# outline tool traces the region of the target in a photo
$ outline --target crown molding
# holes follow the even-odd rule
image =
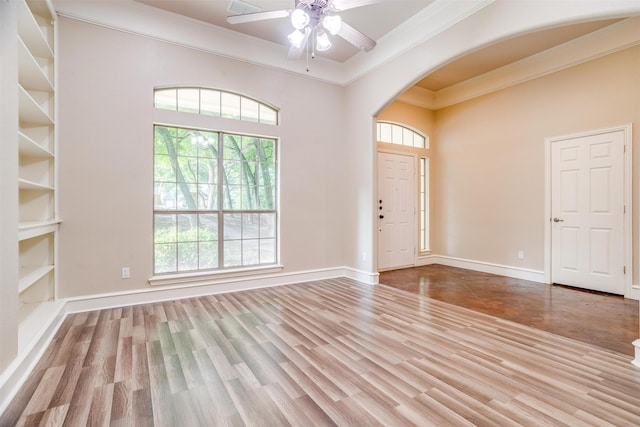
[[[435,110],[443,108],[522,83],[560,71],[631,47],[640,44],[640,17],[633,17],[545,51],[444,89],[435,92],[416,86],[411,88],[398,97],[399,101],[429,109]]]
[[[56,11],[61,16],[116,30],[139,35],[217,55],[280,70],[342,86],[347,85],[468,17],[496,0],[462,0],[453,2],[449,0],[435,0],[411,18],[380,39],[375,49],[369,53],[360,52],[343,64],[317,56],[308,72],[304,60],[291,61],[287,59],[288,49],[284,46],[240,33],[130,0],[88,2],[68,0],[53,0]]]

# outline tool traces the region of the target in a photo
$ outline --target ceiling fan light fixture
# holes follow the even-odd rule
[[[320,31],[317,35],[316,40],[316,50],[321,51],[325,51],[330,49],[332,45],[332,44],[327,35],[324,31]]]
[[[288,39],[291,44],[296,48],[300,48],[302,43],[305,38],[305,34],[301,31],[297,29],[292,32],[292,33],[288,35]]]
[[[291,22],[294,27],[298,30],[302,29],[308,25],[310,21],[310,17],[304,10],[300,9],[295,9],[291,14]]]
[[[340,29],[342,25],[342,18],[338,15],[328,15],[323,18],[322,23],[323,27],[332,35],[336,35]]]

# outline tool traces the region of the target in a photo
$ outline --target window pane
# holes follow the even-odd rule
[[[178,243],[178,271],[187,271],[196,270],[198,265],[198,242],[190,242],[188,243]]]
[[[213,184],[198,184],[198,210],[218,210],[218,186]]]
[[[242,245],[242,265],[256,265],[260,263],[259,253],[260,251],[260,241],[257,239],[250,240],[243,240]]]
[[[277,112],[273,109],[263,104],[260,104],[259,111],[260,123],[266,124],[277,125]]]
[[[177,241],[176,215],[172,214],[155,214],[154,217],[154,243],[172,243]]]
[[[222,107],[221,116],[225,118],[237,119],[241,119],[240,110],[240,96],[238,95],[226,92],[223,92],[221,98],[221,103]]]
[[[178,232],[177,233],[178,239],[177,237],[178,242],[194,242],[198,241],[198,216],[195,214],[178,214],[177,217]]]
[[[392,143],[402,145],[403,143],[403,128],[400,127],[396,125],[392,125],[392,132],[391,141]]]
[[[235,185],[224,185],[223,188],[224,188],[223,193],[224,201],[223,205],[225,210],[240,210],[242,203],[241,201],[242,197],[242,187]]]
[[[392,138],[392,129],[391,124],[385,123],[380,123],[379,141],[384,142],[390,143],[393,141]]]
[[[204,242],[199,242],[198,249],[199,247],[198,259],[199,257],[198,268],[201,269],[213,269],[218,268],[218,241],[206,241]]]
[[[171,157],[166,155],[156,155],[154,158],[154,181],[159,182],[176,182],[175,170],[172,164]]]
[[[233,240],[240,240],[242,236],[242,214],[224,214],[223,218],[224,226],[224,241]]]
[[[405,128],[402,128],[403,135],[402,137],[403,145],[409,146],[413,146],[413,138],[414,132],[409,129]]]
[[[188,131],[180,129],[178,133],[176,139],[176,155],[184,157],[196,157],[198,154],[198,143],[199,137],[197,132]]]
[[[157,273],[174,272],[177,268],[177,245],[174,243],[170,244],[154,244],[154,271]]]
[[[177,185],[177,204],[176,208],[183,210],[196,210],[197,208],[196,202],[197,198],[197,184],[190,184],[182,183]]]
[[[245,97],[241,97],[241,120],[252,122],[259,122],[259,103],[254,100]]]
[[[242,247],[242,243],[240,240],[234,241],[224,241],[224,266],[227,267],[239,266],[242,265],[242,255],[241,251]]]
[[[242,232],[242,239],[256,239],[259,237],[260,221],[260,214],[245,214],[241,216],[243,221]]]
[[[166,89],[162,90],[156,90],[154,94],[154,104],[155,108],[170,110],[176,111],[177,107],[177,93],[176,89]]]
[[[420,135],[416,133],[414,133],[414,146],[420,148],[425,148],[425,138]]]
[[[196,157],[177,157],[178,168],[175,173],[179,174],[176,176],[177,182],[181,182],[194,183],[198,181],[197,179],[198,161]]]
[[[200,106],[201,110],[201,114],[208,115],[216,117],[220,117],[220,92],[213,90],[202,89],[200,94],[201,98],[201,102]]]
[[[160,206],[160,209],[172,210],[177,208],[177,185],[173,183],[157,183],[157,200]]]
[[[178,111],[198,114],[199,112],[200,99],[199,98],[199,89],[178,89]]]
[[[199,137],[198,154],[199,157],[210,158],[218,158],[218,132],[211,132],[199,131],[200,139]]]
[[[430,149],[430,137],[428,136],[425,137],[424,148],[428,149],[429,147]]]
[[[199,226],[199,241],[218,241],[218,214],[198,214]]]
[[[260,214],[260,229],[259,233],[261,239],[268,238],[275,238],[276,234],[275,214]]]
[[[260,239],[260,264],[276,263],[276,252],[275,239]]]
[[[228,159],[239,160],[241,157],[242,150],[241,152],[242,137],[238,135],[227,134],[224,135],[223,154],[223,159]]]

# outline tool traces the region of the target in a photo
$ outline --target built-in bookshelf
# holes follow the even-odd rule
[[[18,245],[19,273],[18,290],[20,305],[18,342],[21,349],[29,344],[55,309],[56,291],[55,277],[57,228],[59,221],[56,214],[55,133],[55,81],[54,77],[55,51],[54,34],[56,17],[50,0],[16,0],[17,23],[18,103],[19,124],[17,137],[18,149]]]

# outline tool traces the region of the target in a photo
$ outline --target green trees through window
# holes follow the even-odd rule
[[[154,125],[154,274],[173,273],[274,264],[277,260],[277,194],[276,139],[216,131],[209,131],[172,126]]]

